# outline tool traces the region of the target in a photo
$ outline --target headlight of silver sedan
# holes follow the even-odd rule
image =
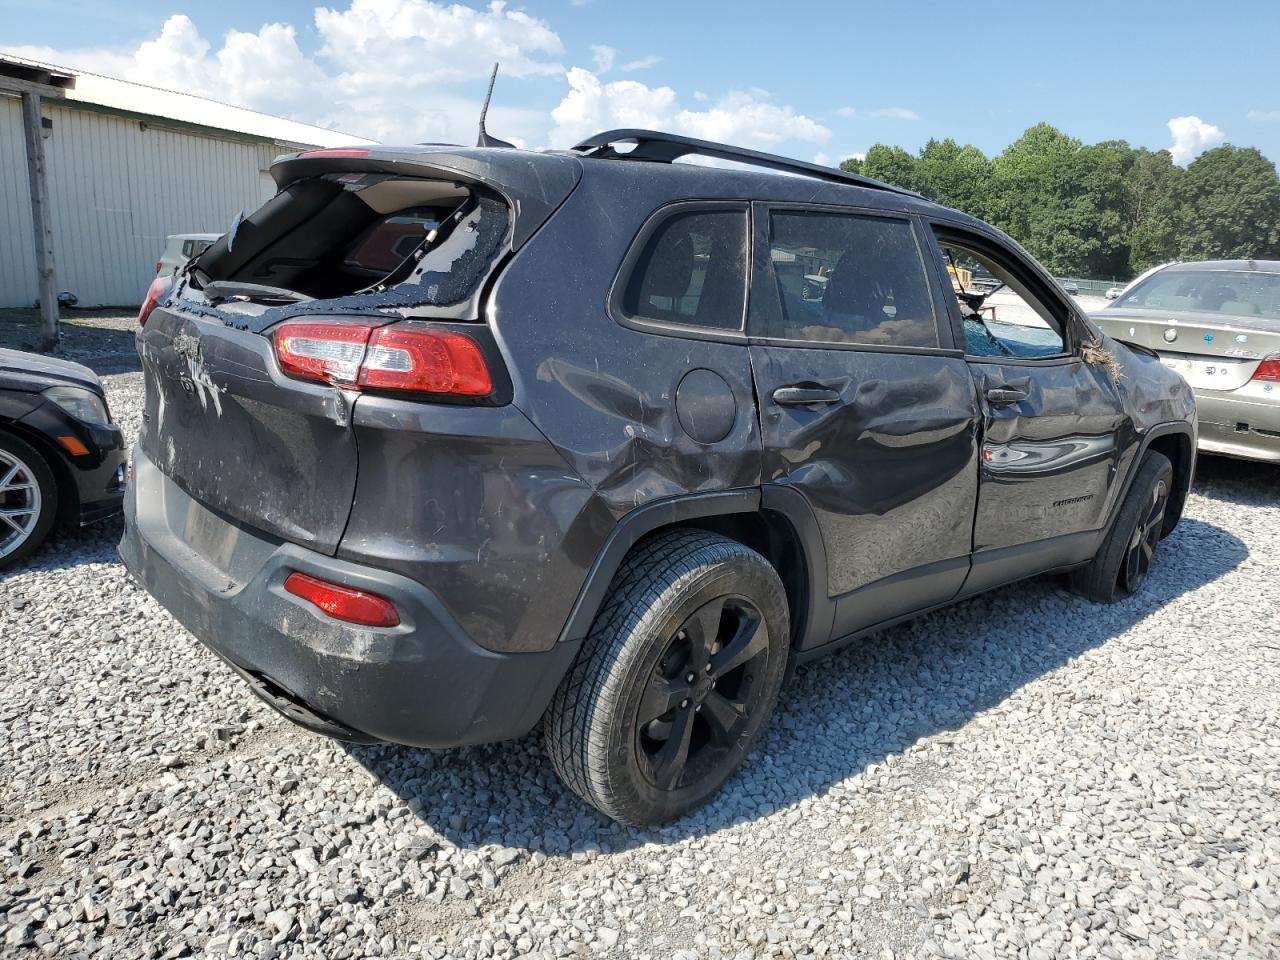
[[[85,388],[70,386],[59,386],[43,390],[43,395],[60,407],[71,416],[86,423],[97,424],[109,424],[111,420],[105,402],[97,394]]]

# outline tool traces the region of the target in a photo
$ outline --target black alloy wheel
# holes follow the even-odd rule
[[[742,543],[704,530],[679,529],[654,535],[635,546],[618,571],[592,628],[543,716],[544,745],[560,777],[575,793],[615,820],[634,825],[667,823],[709,801],[741,765],[774,709],[790,655],[790,614],[786,593],[777,572],[765,557]]]
[[[1137,592],[1150,570],[1155,551],[1162,534],[1169,494],[1167,482],[1162,478],[1153,487],[1149,496],[1145,513],[1140,522],[1136,525],[1127,550],[1121,572],[1122,586],[1127,593],[1132,594]]]
[[[742,737],[753,714],[760,709],[767,693],[760,674],[761,661],[769,655],[768,637],[758,608],[743,597],[717,597],[696,610],[672,637],[645,690],[636,717],[637,749],[647,764],[647,776],[658,789],[673,790],[717,772]]]

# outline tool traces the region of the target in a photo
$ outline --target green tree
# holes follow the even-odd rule
[[[1127,255],[1120,205],[1124,195],[1123,181],[1128,146],[1111,143],[1087,147],[1046,123],[1031,127],[992,162],[991,219],[1022,243],[1052,271],[1060,275],[1111,275],[1125,270]]]
[[[861,174],[862,163],[862,159],[855,157],[848,157],[839,164],[839,169],[845,172],[856,174]]]
[[[971,145],[960,146],[949,138],[941,141],[931,138],[920,152],[914,166],[916,189],[929,199],[979,218],[988,218],[991,195],[991,162],[982,151]]]
[[[1136,274],[1156,265],[1175,259],[1178,255],[1179,224],[1182,217],[1180,193],[1185,170],[1174,165],[1169,150],[1150,151],[1140,147],[1136,152],[1125,179],[1130,271]]]
[[[1181,211],[1179,238],[1179,254],[1186,259],[1222,258],[1227,259],[1280,259],[1280,184],[1274,164],[1254,148],[1241,148],[1225,145],[1204,153],[1189,165],[1180,183]]]
[[[876,143],[862,160],[846,159],[840,168],[920,192],[928,198],[992,222],[1021,242],[1054,273],[1102,278],[1127,276],[1171,259],[1240,258],[1280,259],[1280,181],[1274,165],[1255,149],[1224,146],[1204,153],[1185,170],[1174,165],[1169,151],[1134,148],[1122,140],[1086,145],[1043,122],[1032,127],[992,160],[974,146],[933,138],[915,156],[900,147]]]
[[[916,167],[915,158],[901,147],[893,147],[877,143],[868,150],[858,172],[866,176],[897,186],[913,190],[917,190]]]

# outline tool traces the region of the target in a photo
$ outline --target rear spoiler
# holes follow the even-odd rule
[[[347,148],[309,151],[281,156],[274,161],[269,171],[280,189],[297,180],[327,173],[387,173],[399,176],[454,180],[461,183],[487,186],[507,199],[514,219],[511,248],[517,251],[568,197],[582,177],[582,163],[575,157],[509,149],[422,146],[411,148]]]

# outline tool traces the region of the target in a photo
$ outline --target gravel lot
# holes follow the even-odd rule
[[[615,957],[1280,957],[1280,504],[1280,470],[1206,459],[1183,521],[1140,597],[1108,608],[1089,605],[1043,577],[923,618],[797,673],[754,760],[713,806],[667,829],[642,831],[619,827],[590,812],[558,785],[535,740],[450,752],[342,746],[297,730],[258,703],[243,685],[125,577],[114,553],[119,523],[55,537],[29,562],[0,578],[0,955],[20,957]],[[141,387],[125,319],[87,318],[68,340],[67,354],[103,370],[113,410],[128,432],[136,431]],[[0,320],[0,342],[23,339],[8,318]]]

